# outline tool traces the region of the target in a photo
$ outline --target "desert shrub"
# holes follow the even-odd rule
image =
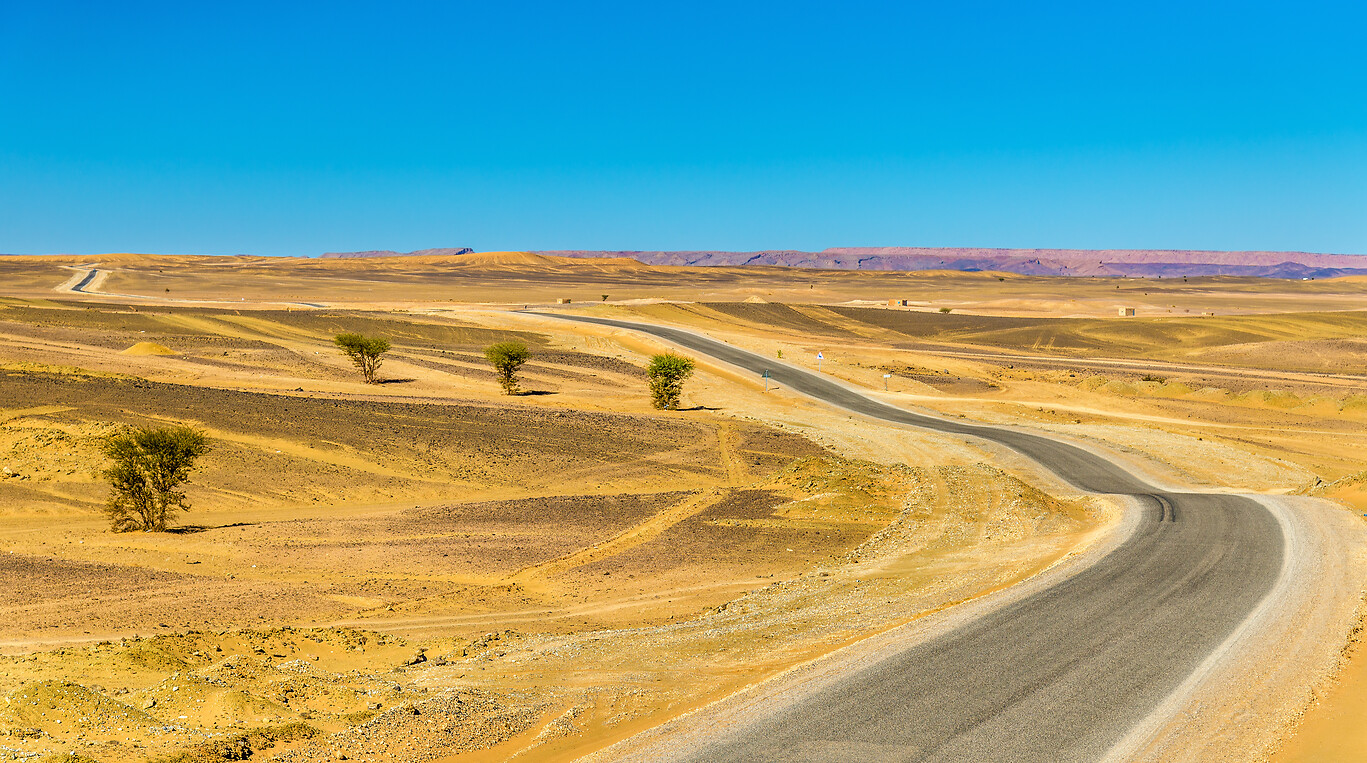
[[[678,409],[684,382],[695,370],[695,362],[690,358],[669,353],[664,353],[653,356],[648,367],[649,384],[652,395],[652,405],[658,409]]]
[[[376,372],[382,361],[382,355],[390,350],[390,340],[380,337],[367,337],[357,333],[344,333],[336,336],[334,341],[337,346],[359,369],[366,383],[376,383]]]
[[[516,375],[521,366],[530,358],[530,351],[525,343],[517,341],[506,341],[493,344],[485,349],[484,354],[486,358],[498,373],[499,381],[505,394],[512,395],[518,394],[519,390]]]
[[[1144,382],[1149,382],[1166,383],[1167,378],[1163,376],[1152,374],[1146,374],[1139,379]]]
[[[168,522],[177,511],[189,508],[184,493],[177,489],[187,480],[198,458],[209,449],[205,435],[185,425],[157,428],[123,428],[105,437],[101,444],[102,452],[114,463],[102,473],[111,485],[112,493],[105,509],[114,531],[165,531]]]
[[[948,314],[952,312],[952,308],[946,307],[939,308],[939,312],[943,314]]]

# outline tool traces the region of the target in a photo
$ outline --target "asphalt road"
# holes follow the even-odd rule
[[[84,278],[78,283],[71,287],[71,292],[82,293],[86,293],[85,289],[98,274],[100,270],[94,269],[90,269],[86,274]]]
[[[1278,522],[1264,507],[1248,499],[1224,494],[1164,493],[1096,454],[1042,436],[920,415],[873,400],[827,379],[682,330],[585,316],[555,315],[560,318],[644,332],[758,374],[768,369],[775,384],[851,411],[892,422],[994,441],[1022,453],[1084,491],[1136,495],[1148,507],[1134,536],[1092,566],[1054,586],[846,676],[833,685],[737,727],[719,732],[709,744],[691,750],[681,759],[705,761],[1090,761],[1099,759],[1193,671],[1247,617],[1277,581],[1285,546]]]

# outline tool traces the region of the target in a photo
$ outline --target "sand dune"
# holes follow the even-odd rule
[[[496,252],[479,252],[451,257],[414,258],[422,264],[448,264],[455,267],[470,267],[493,268],[507,267],[524,268],[619,270],[649,270],[653,268],[630,258],[606,258],[591,260],[552,256],[523,251],[500,251]]]
[[[167,356],[176,355],[176,352],[165,346],[157,343],[144,341],[137,343],[120,353],[121,355],[138,356]]]

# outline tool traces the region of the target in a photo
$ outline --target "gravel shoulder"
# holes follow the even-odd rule
[[[779,712],[844,679],[850,673],[879,662],[906,650],[909,646],[927,642],[974,621],[991,612],[1045,590],[1092,566],[1126,541],[1138,529],[1143,508],[1134,500],[1115,496],[1107,520],[1091,531],[1068,553],[1037,574],[1012,585],[950,607],[930,611],[909,622],[873,634],[847,646],[791,668],[763,682],[749,685],[733,694],[631,738],[580,759],[588,763],[605,763],[609,761],[652,761],[685,759],[709,744],[721,732],[748,724],[755,715]]]
[[[1338,505],[1328,501],[1301,497],[1247,496],[1266,506],[1281,524],[1287,544],[1285,562],[1277,585],[1236,632],[1209,656],[1199,669],[1105,758],[1107,763],[1161,761],[1174,763],[1266,760],[1319,694],[1329,686],[1344,663],[1339,646],[1356,624],[1363,582],[1367,577],[1367,526]]]

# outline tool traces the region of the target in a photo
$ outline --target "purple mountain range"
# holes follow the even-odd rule
[[[1027,275],[1101,276],[1151,277],[1233,275],[1278,278],[1320,278],[1367,274],[1367,255],[1358,255],[1257,251],[1221,252],[1187,250],[1089,250],[883,247],[877,248],[840,247],[816,252],[785,250],[746,252],[696,251],[542,251],[538,254],[573,257],[630,257],[646,264],[685,266],[773,266],[826,269],[908,271],[940,270],[1009,272]]]

